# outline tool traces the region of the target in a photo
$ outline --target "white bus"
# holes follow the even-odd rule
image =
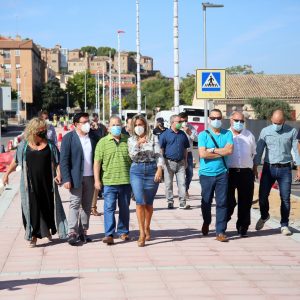
[[[131,118],[137,114],[138,114],[138,110],[122,110],[122,121],[126,121],[129,118]],[[146,117],[146,115],[145,110],[142,110],[141,113],[143,115]]]

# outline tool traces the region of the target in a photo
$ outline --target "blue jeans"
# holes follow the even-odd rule
[[[130,181],[137,205],[153,205],[154,198],[157,192],[158,187],[159,183],[154,182],[154,178],[157,168],[156,162],[146,163],[137,163],[133,162],[131,166],[130,171]]]
[[[289,166],[281,168],[274,167],[269,164],[264,163],[260,182],[259,191],[259,200],[261,216],[262,219],[267,219],[269,215],[269,202],[268,198],[272,187],[276,180],[277,180],[279,188],[281,201],[281,226],[288,226],[289,222],[290,206],[290,198],[292,178],[292,174],[291,167]]]
[[[211,210],[212,200],[215,192],[216,208],[216,234],[224,234],[226,230],[227,226],[227,201],[228,179],[228,173],[223,173],[216,176],[208,176],[202,175],[200,176],[201,192],[202,199],[201,204],[201,208],[203,219],[205,224],[210,225],[211,221]]]
[[[119,212],[119,216],[117,228],[117,233],[119,236],[123,234],[129,234],[129,219],[130,213],[129,209],[131,193],[131,186],[128,184],[124,184],[122,185],[108,185],[104,186],[104,222],[105,236],[113,236],[115,232],[116,227],[115,214],[116,209],[116,205],[118,202]]]
[[[187,160],[186,177],[186,191],[188,191],[193,177],[193,157],[192,152],[188,152]]]

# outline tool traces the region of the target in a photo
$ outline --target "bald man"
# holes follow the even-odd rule
[[[275,110],[272,115],[271,120],[272,124],[262,129],[257,145],[257,153],[254,159],[255,171],[257,178],[257,165],[259,165],[264,151],[265,153],[262,175],[260,180],[259,195],[259,201],[261,216],[256,225],[256,230],[261,230],[264,226],[265,222],[270,219],[269,210],[269,201],[268,196],[273,185],[277,180],[279,187],[281,202],[281,233],[284,235],[291,235],[292,233],[289,228],[290,200],[292,177],[291,163],[293,160],[291,153],[292,148],[294,151],[296,156],[297,172],[297,179],[300,179],[300,160],[297,148],[297,130],[286,124],[283,110]]]
[[[256,152],[256,144],[254,135],[249,130],[245,129],[245,119],[243,113],[239,112],[235,112],[231,115],[230,122],[230,131],[232,132],[234,145],[232,154],[228,158],[228,165],[229,169],[227,201],[228,205],[227,216],[227,221],[229,221],[234,212],[235,206],[238,205],[238,216],[236,226],[238,233],[241,237],[247,237],[248,228],[251,222],[251,208],[254,190],[254,184],[253,159]],[[235,193],[237,190],[237,198],[236,200]]]

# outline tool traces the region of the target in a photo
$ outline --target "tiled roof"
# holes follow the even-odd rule
[[[300,74],[294,75],[274,75],[254,74],[252,75],[227,75],[226,80],[226,98],[229,99],[269,98],[269,99],[300,98]]]

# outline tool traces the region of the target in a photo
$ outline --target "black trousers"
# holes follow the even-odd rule
[[[248,168],[243,168],[241,169],[229,169],[228,185],[227,204],[228,204],[227,223],[230,219],[234,212],[235,206],[238,205],[238,216],[236,226],[237,229],[247,230],[251,222],[251,207],[253,199],[254,189],[254,175],[252,169]],[[235,193],[237,189],[237,198],[236,200]]]

